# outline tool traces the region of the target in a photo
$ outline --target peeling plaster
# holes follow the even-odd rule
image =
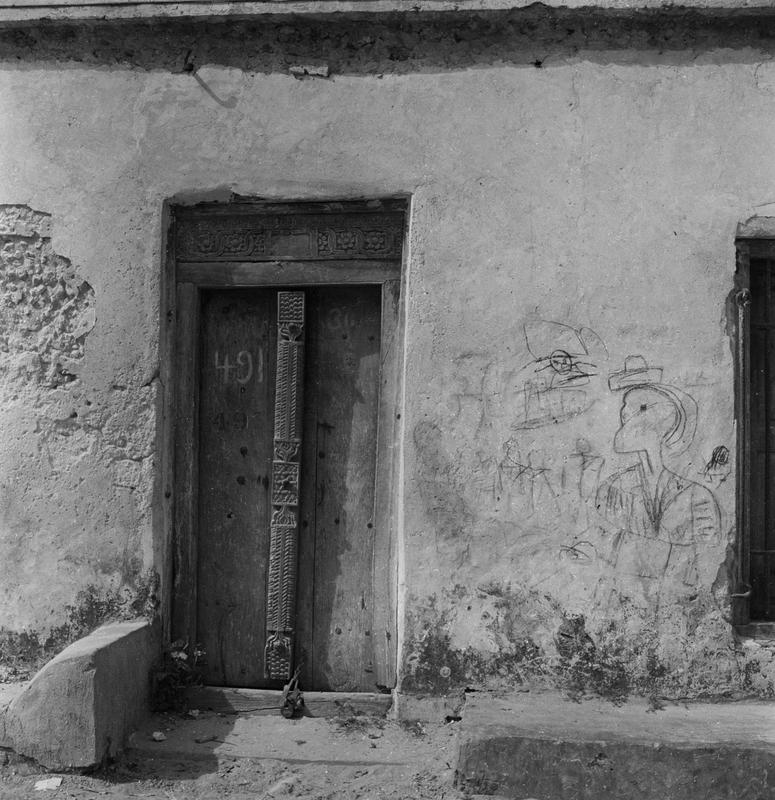
[[[98,301],[93,289],[74,263],[53,251],[51,240],[52,217],[23,205],[0,205],[0,399],[4,408],[0,455],[0,580],[4,613],[0,628],[0,670],[7,677],[22,677],[67,644],[106,621],[154,612],[156,576],[143,561],[138,528],[148,516],[154,481],[155,387],[148,386],[112,402],[80,377],[87,360],[87,342],[97,322]],[[88,528],[93,530],[89,547],[85,546]]]

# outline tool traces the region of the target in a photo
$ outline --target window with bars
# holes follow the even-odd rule
[[[738,584],[732,595],[735,605],[735,620],[738,624],[755,623],[775,623],[775,218],[744,225],[743,236],[738,233],[737,246],[738,262],[735,298],[737,330],[737,354],[736,417],[738,434],[737,465]]]
[[[749,582],[751,589],[749,615],[751,620],[775,620],[775,257],[752,257],[749,261],[750,306],[749,311],[750,337],[749,342],[750,364],[750,435],[749,439],[750,467]]]

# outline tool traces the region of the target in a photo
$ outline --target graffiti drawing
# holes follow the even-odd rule
[[[705,479],[713,485],[717,486],[725,482],[731,473],[730,456],[729,449],[723,445],[715,447],[710,458],[706,464],[702,473]]]
[[[587,439],[579,438],[576,442],[576,448],[574,452],[567,456],[563,467],[561,479],[567,506],[568,513],[582,528],[588,525],[588,510],[593,506],[604,461],[602,457],[593,453],[591,445]]]
[[[605,345],[597,334],[589,328],[576,329],[561,323],[546,321],[537,321],[525,324],[524,331],[527,348],[533,359],[521,372],[527,372],[522,388],[521,412],[513,427],[517,429],[531,429],[568,420],[588,410],[595,401],[584,387],[589,384],[591,378],[598,374],[596,364],[592,359],[598,356],[607,356]]]
[[[669,578],[689,586],[696,586],[700,580],[698,572],[703,550],[720,541],[721,529],[719,505],[709,489],[677,474],[665,466],[665,457],[685,451],[693,441],[697,422],[697,404],[693,398],[679,389],[662,383],[662,369],[648,366],[643,356],[630,356],[626,360],[624,369],[609,376],[609,389],[622,393],[620,424],[614,438],[614,452],[637,455],[637,463],[610,476],[598,489],[596,503],[598,511],[613,527],[615,532],[608,560],[618,571],[643,578],[663,579]]]
[[[462,425],[470,426],[474,430],[479,430],[485,420],[484,381],[485,376],[492,363],[491,359],[481,354],[475,353],[464,353],[452,359],[453,371],[449,378],[450,386],[447,397],[450,411],[454,419],[460,420]]]
[[[544,513],[556,514],[560,511],[556,492],[551,479],[551,471],[543,451],[531,451],[523,460],[516,442],[513,438],[503,444],[504,456],[498,466],[496,490],[503,496],[510,505],[519,507],[518,511],[526,511],[529,516],[540,510]]]
[[[562,545],[560,548],[560,557],[566,559],[582,563],[592,563],[594,559],[594,555],[595,549],[593,543],[587,540],[574,540],[572,544],[568,545]]]

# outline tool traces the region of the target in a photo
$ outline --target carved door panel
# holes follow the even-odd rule
[[[224,289],[203,291],[200,318],[199,478],[196,630],[207,655],[206,682],[217,685],[277,687],[282,681],[282,642],[290,642],[293,652],[290,669],[299,664],[305,689],[373,691],[375,683],[372,664],[374,498],[379,372],[381,296],[379,286],[333,287],[304,289],[304,390],[284,397],[283,333],[278,347],[278,289]],[[282,477],[288,472],[283,442],[291,438],[302,440],[300,484]],[[293,402],[301,400],[301,436],[282,431],[278,404]],[[283,597],[290,598],[295,609],[283,619]],[[288,548],[297,542],[298,558]]]

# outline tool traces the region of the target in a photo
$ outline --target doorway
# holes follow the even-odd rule
[[[395,644],[396,540],[393,475],[397,456],[399,348],[398,306],[403,210],[397,218],[394,207],[363,210],[278,204],[228,216],[222,207],[183,209],[176,216],[176,308],[175,507],[171,636],[200,644],[205,652],[204,680],[210,685],[276,688],[297,668],[303,688],[326,691],[378,691],[392,688],[395,682]],[[283,334],[277,315],[284,297],[303,307],[303,326],[298,338],[303,365],[295,393],[284,397]],[[290,463],[278,461],[278,409],[298,405],[298,452]],[[229,250],[248,241],[273,242],[269,259],[265,248],[238,262]],[[212,248],[212,230],[225,227],[230,236],[223,251]],[[274,655],[278,639],[290,644],[278,670]],[[305,242],[317,242],[317,259],[302,259]],[[327,242],[356,245],[344,253],[326,250]],[[207,252],[191,253],[192,229]],[[278,622],[278,605],[291,609],[283,622]]]

